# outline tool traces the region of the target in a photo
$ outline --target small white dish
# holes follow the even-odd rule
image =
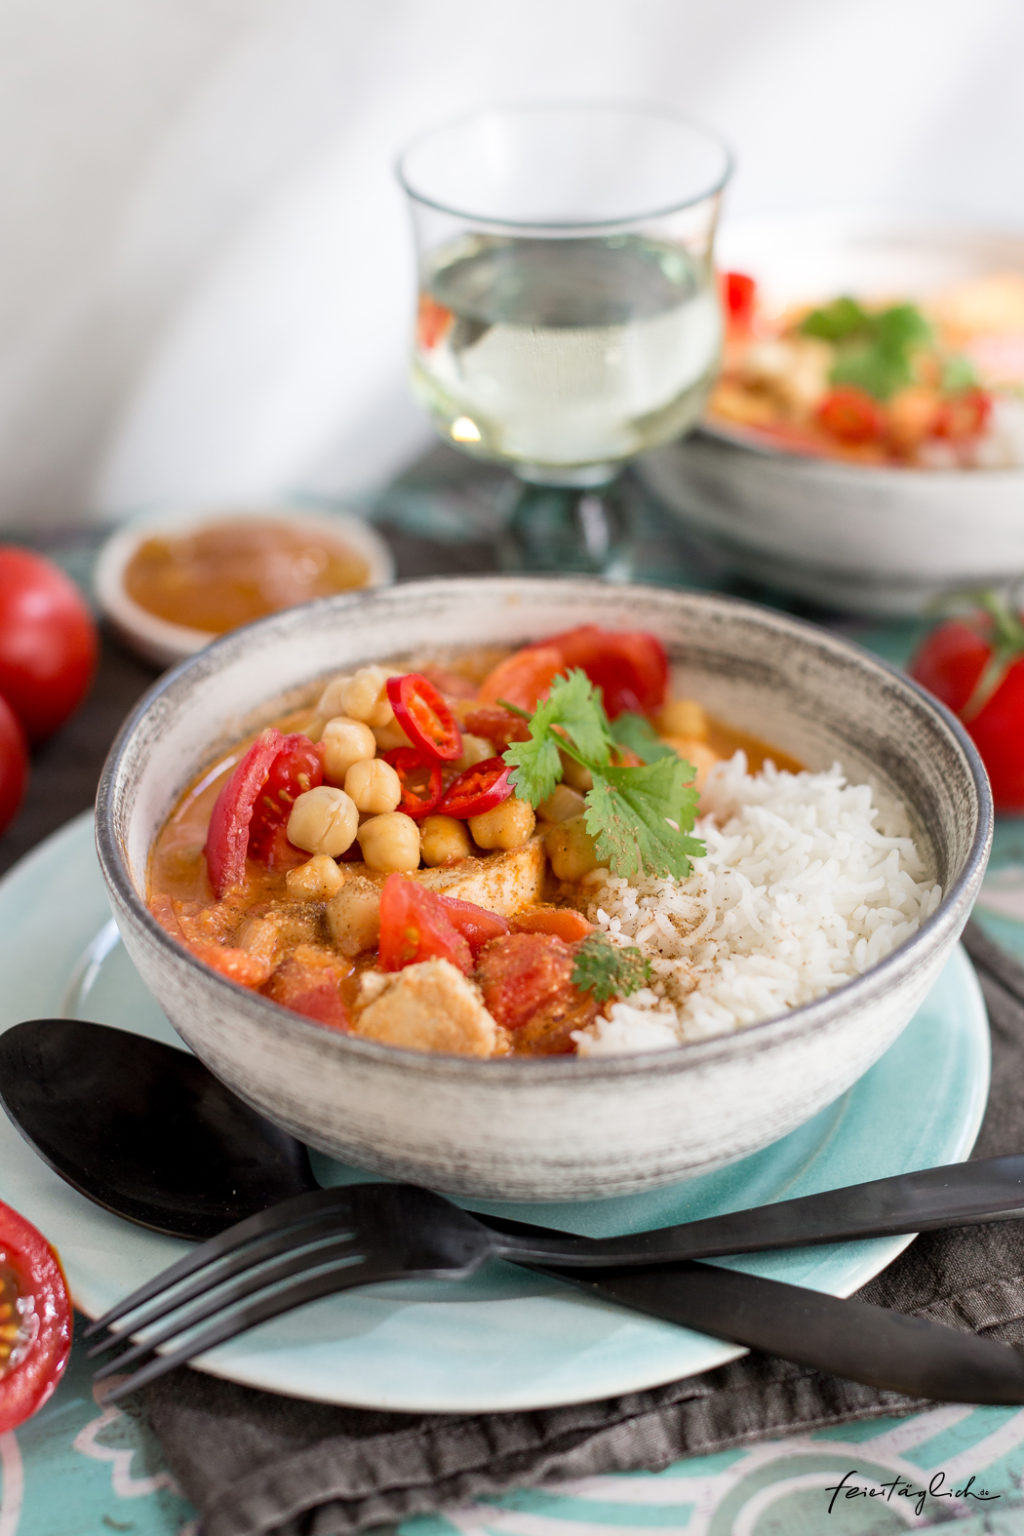
[[[192,655],[218,637],[213,632],[170,622],[138,604],[127,592],[124,577],[130,561],[145,540],[155,535],[182,536],[212,525],[232,521],[288,522],[291,526],[330,535],[351,548],[366,563],[368,570],[367,588],[385,585],[395,580],[394,560],[386,543],[370,524],[356,515],[320,508],[286,505],[240,506],[164,509],[135,516],[112,535],[100,550],[93,577],[94,594],[100,609],[116,633],[140,655],[161,667],[170,666]]]

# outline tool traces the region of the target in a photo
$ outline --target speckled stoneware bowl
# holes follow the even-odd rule
[[[560,579],[472,578],[414,583],[294,609],[227,636],[165,677],[136,708],[113,747],[101,780],[97,808],[98,852],[116,919],[139,972],[181,1036],[219,1077],[274,1121],[321,1150],[363,1167],[457,1193],[521,1200],[590,1198],[642,1190],[731,1162],[781,1137],[845,1091],[899,1034],[938,975],[967,918],[982,878],[991,839],[991,801],[981,765],[961,728],[902,676],[857,649],[808,625],[736,601],[699,594]],[[322,1028],[224,980],[177,946],[148,914],[144,901],[148,854],[155,834],[185,785],[222,749],[274,716],[298,686],[368,661],[419,648],[522,643],[589,620],[617,629],[644,626],[661,636],[680,672],[680,685],[726,721],[745,728],[815,768],[840,760],[854,779],[869,779],[907,805],[945,891],[943,903],[911,940],[870,971],[817,1002],[739,1033],[654,1053],[617,1057],[477,1060],[403,1051]]]

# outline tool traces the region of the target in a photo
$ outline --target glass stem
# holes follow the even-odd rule
[[[509,496],[500,555],[505,569],[600,574],[612,579],[623,579],[631,573],[626,500],[621,480],[617,477],[595,485],[553,485],[524,480],[513,480]]]

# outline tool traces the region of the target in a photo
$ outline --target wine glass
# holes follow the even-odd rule
[[[418,259],[419,298],[412,361],[413,386],[443,437],[473,456],[510,466],[515,474],[502,551],[504,563],[516,568],[627,574],[631,566],[631,528],[620,470],[634,455],[687,433],[701,411],[720,358],[723,326],[711,256],[719,202],[731,170],[731,154],[715,136],[664,110],[634,104],[570,104],[494,107],[427,132],[401,158],[397,173],[411,204]]]

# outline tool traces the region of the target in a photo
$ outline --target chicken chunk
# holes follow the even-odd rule
[[[479,989],[445,959],[432,959],[409,966],[390,977],[372,976],[371,999],[354,1020],[354,1032],[363,1037],[410,1049],[487,1057],[504,1052],[506,1035],[483,1005]]]

